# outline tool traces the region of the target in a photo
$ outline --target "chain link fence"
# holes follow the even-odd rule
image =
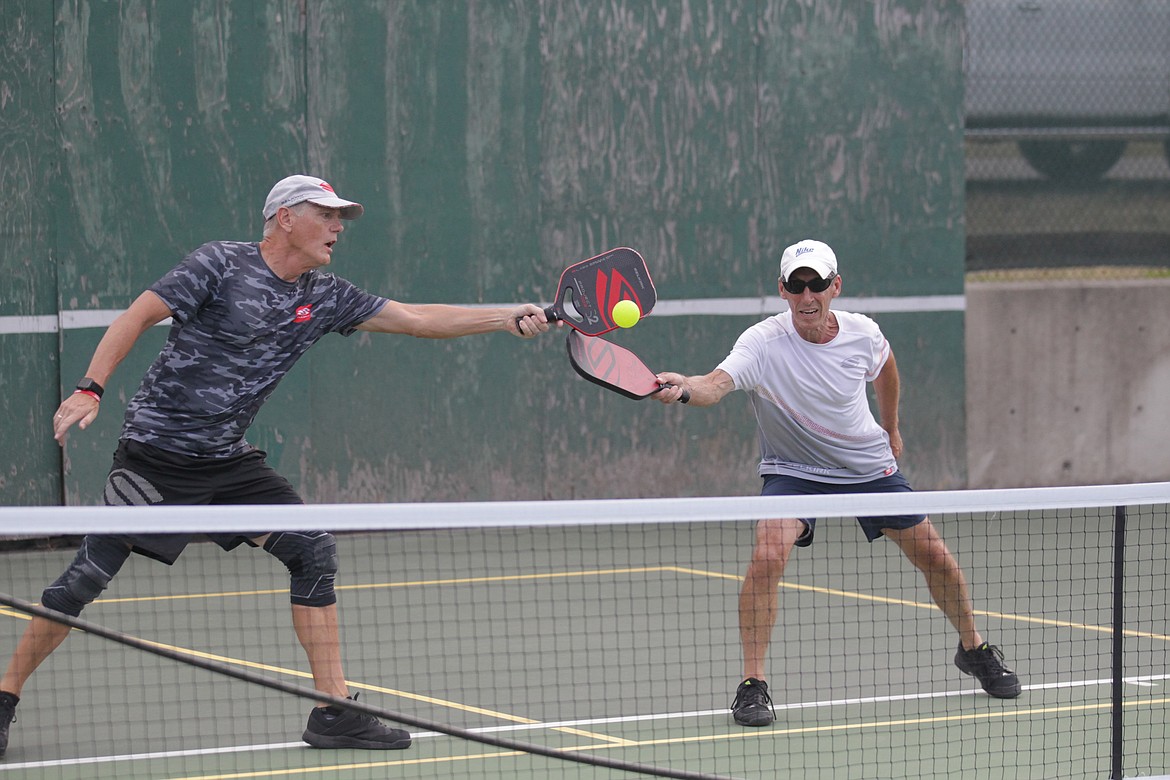
[[[1058,279],[1170,276],[1170,0],[967,0],[966,83],[967,280]]]

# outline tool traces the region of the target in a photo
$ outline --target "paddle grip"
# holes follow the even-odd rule
[[[681,395],[679,399],[680,403],[687,404],[691,398],[689,390],[683,389]],[[664,384],[660,385],[659,390],[674,387],[674,385],[669,383]]]
[[[552,305],[543,310],[549,323],[555,322],[561,319]],[[522,319],[523,318],[517,318],[517,326]]]

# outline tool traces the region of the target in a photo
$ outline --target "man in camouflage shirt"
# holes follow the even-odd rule
[[[260,408],[298,359],[327,332],[349,335],[358,330],[440,339],[500,331],[527,338],[550,329],[543,311],[532,303],[508,309],[406,304],[373,295],[326,271],[344,222],[362,215],[362,205],[338,197],[326,181],[296,174],[275,184],[264,204],[264,238],[258,243],[220,241],[202,245],[140,296],[108,327],[76,392],[63,401],[54,417],[54,437],[62,443],[72,424],[84,429],[97,417],[103,386],[143,332],[171,317],[170,335],[127,407],[123,429],[103,496],[106,505],[201,504],[302,504],[292,485],[265,462],[265,454],[243,438]],[[208,536],[226,550],[242,544],[262,547],[289,568],[293,625],[309,659],[316,690],[335,697],[349,697],[341,662],[334,578],[337,568],[334,538],[324,531]],[[44,606],[74,617],[104,589],[133,551],[173,564],[192,537],[182,535],[87,535],[70,567],[41,595]],[[318,706],[313,709],[302,738],[313,747],[398,749],[410,746],[410,735],[355,710]],[[0,757],[4,754],[21,689],[35,669],[69,635],[69,626],[35,616],[23,635],[0,683]]]

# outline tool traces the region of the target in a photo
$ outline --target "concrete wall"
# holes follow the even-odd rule
[[[967,286],[966,348],[967,360],[967,459],[970,488],[993,488],[1158,481],[1170,479],[1170,279],[1111,280],[1089,278],[1082,281],[978,283]]]

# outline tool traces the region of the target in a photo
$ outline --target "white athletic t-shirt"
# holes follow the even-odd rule
[[[748,393],[758,423],[761,453],[759,474],[784,474],[822,482],[841,483],[868,482],[898,471],[886,433],[875,420],[867,401],[866,384],[877,377],[890,354],[890,347],[877,324],[865,315],[836,311],[839,333],[827,344],[814,344],[802,339],[793,326],[791,312],[780,313],[751,327],[740,336],[729,356],[717,366],[731,376],[737,389]]]

